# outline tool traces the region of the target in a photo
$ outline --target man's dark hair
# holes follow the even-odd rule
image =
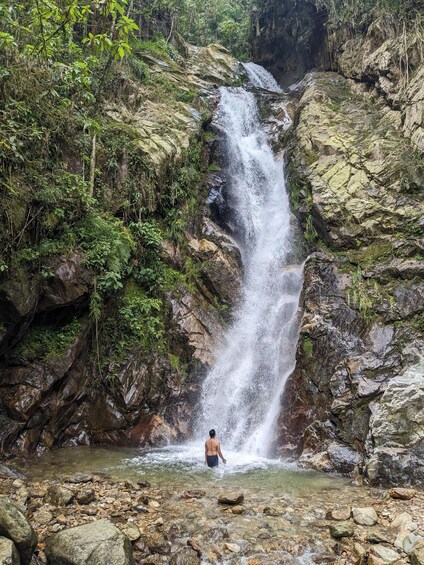
[[[211,438],[214,438],[216,434],[216,433],[214,429],[213,429],[209,431],[209,434]]]

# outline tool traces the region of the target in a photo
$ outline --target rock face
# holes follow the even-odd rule
[[[216,99],[215,86],[234,82],[238,76],[238,64],[225,49],[218,46],[199,48],[184,44],[184,59],[178,55],[177,61],[142,51],[137,54],[149,73],[170,85],[171,90],[182,89],[181,100],[171,100],[124,73],[120,78],[123,96],[113,95],[105,102],[104,115],[108,123],[136,138],[133,158],[137,160],[139,183],[152,202],[161,195],[182,169],[180,184],[190,188],[190,213],[175,204],[175,224],[179,226],[178,237],[164,237],[158,255],[166,274],[160,274],[161,295],[150,314],[154,329],[163,335],[162,346],[140,347],[140,339],[126,342],[128,319],[125,323],[124,345],[116,347],[115,328],[109,328],[124,310],[133,321],[144,317],[142,312],[134,313],[134,308],[149,296],[149,292],[132,277],[130,271],[137,270],[139,259],[129,257],[121,290],[107,294],[97,333],[89,312],[95,284],[96,268],[89,267],[85,245],[72,244],[72,249],[49,255],[47,273],[41,282],[21,263],[7,275],[0,274],[0,450],[25,455],[63,445],[89,445],[95,443],[145,445],[165,444],[188,434],[191,408],[200,379],[213,359],[215,345],[238,297],[241,277],[241,261],[237,246],[213,220],[205,203],[210,177],[219,177],[219,173],[207,174],[209,160],[213,160],[215,141],[202,140],[208,119],[200,115],[213,110]],[[116,178],[105,178],[106,213],[115,214],[120,208],[130,169],[128,154],[124,151],[119,160]],[[64,168],[77,171],[79,166],[72,162]],[[100,151],[98,167],[108,169],[102,165]],[[157,202],[149,204],[153,211]],[[20,232],[23,225],[13,228]]]
[[[422,425],[422,404],[423,370],[418,361],[424,350],[422,317],[424,289],[421,261],[416,259],[422,251],[422,222],[424,207],[416,187],[424,185],[424,173],[420,165],[416,166],[409,142],[401,128],[399,114],[359,85],[335,73],[315,73],[307,76],[300,97],[288,159],[289,186],[312,251],[306,263],[304,285],[304,316],[299,345],[297,367],[285,390],[280,440],[284,452],[299,456],[303,463],[321,470],[336,470],[343,473],[365,472],[374,482],[421,481],[423,444]]]
[[[52,565],[102,565],[106,563],[113,565],[134,565],[131,541],[111,523],[106,521],[100,521],[94,523],[65,530],[53,535],[48,541],[46,548],[46,554],[49,561]]]
[[[1,541],[4,537],[13,542],[12,546],[4,542],[1,544],[2,550],[7,552],[16,560],[11,563],[19,563],[19,559],[16,559],[16,549],[19,554],[22,565],[26,565],[30,563],[32,555],[37,543],[37,535],[20,508],[12,500],[5,496],[0,496],[0,537]]]

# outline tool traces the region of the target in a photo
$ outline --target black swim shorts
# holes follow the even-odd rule
[[[217,467],[219,462],[218,455],[211,455],[213,456],[207,455],[207,463],[208,467]]]

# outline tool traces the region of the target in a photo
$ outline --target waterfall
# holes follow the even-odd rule
[[[272,75],[261,66],[251,62],[247,63],[244,63],[243,66],[249,79],[254,86],[274,92],[278,93],[282,93],[282,90]]]
[[[279,412],[281,394],[286,380],[293,370],[299,329],[299,300],[303,277],[303,266],[293,258],[294,229],[285,184],[283,162],[275,157],[260,123],[255,96],[243,88],[221,87],[217,113],[217,126],[223,133],[228,183],[226,198],[231,214],[232,232],[241,250],[245,273],[242,298],[234,322],[224,336],[223,345],[217,353],[215,365],[210,370],[203,384],[196,430],[199,438],[204,438],[209,428],[214,428],[226,449],[238,450],[266,456],[272,439],[274,424]],[[271,85],[274,79],[260,66],[261,84]],[[248,64],[258,74],[257,65]]]

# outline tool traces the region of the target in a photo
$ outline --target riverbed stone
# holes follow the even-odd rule
[[[419,541],[414,547],[411,553],[410,558],[412,565],[424,565],[424,541]]]
[[[352,508],[352,514],[354,522],[360,525],[368,526],[372,526],[376,524],[378,520],[377,512],[371,506],[366,508]]]
[[[199,557],[195,551],[189,547],[182,549],[172,556],[169,561],[169,565],[199,565],[201,561]]]
[[[219,495],[218,499],[218,503],[220,504],[229,505],[234,505],[234,506],[242,504],[244,500],[244,496],[243,493],[237,492],[233,492],[231,493],[227,493]]]
[[[411,488],[406,488],[396,487],[391,489],[390,489],[389,493],[391,497],[391,498],[396,499],[405,500],[409,500],[415,497],[416,493],[416,490]]]
[[[58,507],[67,505],[71,502],[74,497],[74,493],[70,490],[60,485],[51,485],[48,489],[47,493],[45,497],[45,502],[46,502]]]
[[[338,539],[346,537],[352,537],[354,533],[354,526],[352,522],[344,521],[346,522],[340,522],[330,525],[330,533],[333,538]]]
[[[20,565],[21,562],[18,551],[13,541],[7,538],[0,536],[0,565]]]
[[[162,555],[169,555],[171,551],[171,544],[164,536],[161,532],[154,532],[146,535],[143,539],[146,545],[152,553],[156,553]]]
[[[333,508],[333,509],[328,512],[328,519],[330,519],[338,521],[348,521],[351,515],[351,508],[346,506],[346,507]]]
[[[380,544],[371,546],[370,551],[370,556],[375,557],[383,563],[388,565],[396,562],[400,560],[400,556],[397,552],[392,549]]]
[[[78,490],[75,497],[77,502],[82,505],[89,504],[95,500],[95,490],[92,488],[84,488],[79,490]]]
[[[407,554],[411,554],[418,543],[420,543],[424,542],[424,540],[422,536],[413,534],[414,533],[409,533],[403,538],[402,543],[402,547],[403,551]]]
[[[107,520],[104,520],[64,530],[51,536],[47,541],[46,550],[47,559],[50,565],[105,565],[134,565],[131,542],[117,527]]]
[[[120,528],[123,533],[129,538],[131,542],[133,542],[137,540],[141,537],[141,533],[140,530],[136,524],[132,523],[128,523],[126,524],[125,524]]]
[[[9,498],[5,496],[0,496],[0,535],[13,541],[19,553],[22,565],[27,565],[30,561],[37,543],[37,535],[36,533],[19,506]]]
[[[405,511],[394,518],[390,525],[391,529],[398,531],[403,531],[412,532],[416,530],[418,526],[413,520],[413,516]]]

